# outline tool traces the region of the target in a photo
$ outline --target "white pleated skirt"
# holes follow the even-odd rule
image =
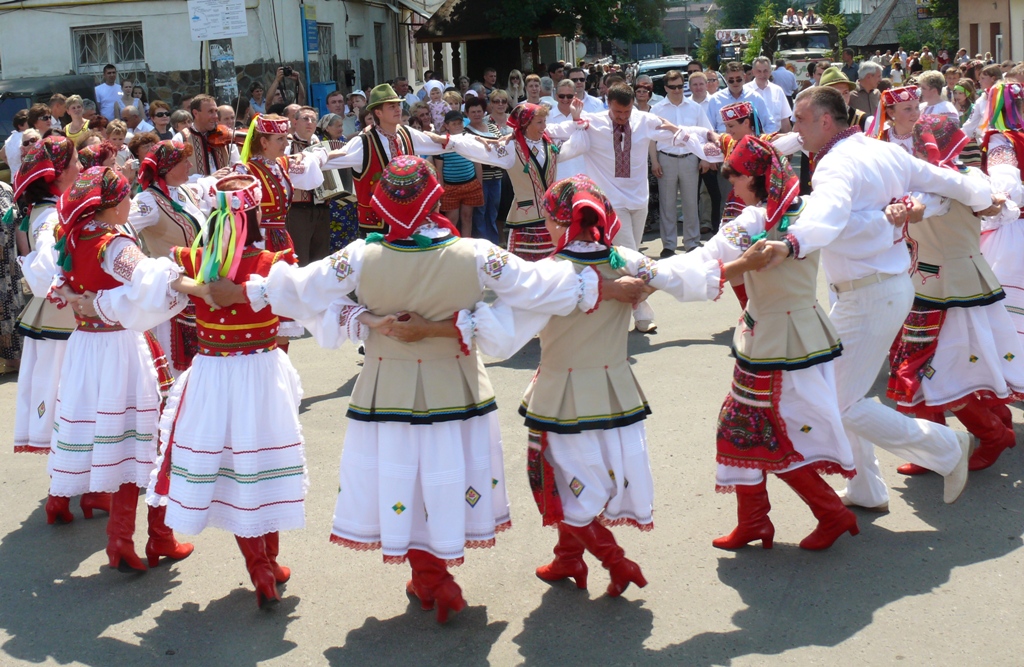
[[[1006,299],[1002,302],[1009,314],[1019,336],[1024,337],[1024,264],[1021,260],[1024,249],[1024,219],[1020,219],[981,234],[980,246],[982,253],[1006,292]]]
[[[493,547],[496,533],[511,527],[504,471],[502,447],[497,411],[468,419],[424,425],[348,420],[340,471],[340,486],[334,515],[331,542],[358,550],[382,549],[385,563],[403,563],[408,549],[424,550],[454,566],[462,563],[465,549]]]
[[[298,413],[302,392],[299,376],[285,353],[278,349],[269,352],[227,357],[196,355],[190,368],[173,385],[160,424],[160,455],[148,488],[147,503],[152,506],[167,505],[166,525],[185,534],[197,534],[210,525],[243,537],[256,537],[271,532],[303,528],[305,524],[304,501],[308,486],[304,445]],[[157,482],[169,476],[167,493],[157,493]]]
[[[792,464],[784,469],[768,471],[779,474],[810,465],[823,474],[839,474],[852,479],[856,470],[850,444],[842,424],[835,384],[835,371],[833,361],[802,369],[782,372],[782,386],[778,404],[778,410],[794,450],[802,456],[803,460]],[[718,463],[716,471],[716,488],[720,493],[734,490],[734,485],[757,485],[764,479],[765,470],[726,465]]]
[[[1012,398],[1024,393],[1024,346],[1004,305],[1004,301],[977,307],[948,309],[937,339],[935,351],[929,370],[922,379],[911,406],[922,404],[948,409],[964,398],[975,394],[1002,399]]]
[[[23,350],[19,369],[14,424],[14,451],[44,454],[49,453],[53,430],[60,375],[68,340],[35,339],[25,336],[23,340]]]
[[[627,426],[605,430],[588,430],[578,434],[546,433],[548,445],[545,455],[553,470],[565,522],[573,526],[584,527],[596,519],[606,525],[631,525],[645,531],[653,528],[653,508],[654,490],[647,445],[645,425],[642,421]]]
[[[134,331],[92,332],[77,330],[70,337],[61,371],[55,422],[51,440],[48,467],[51,478],[50,495],[73,496],[88,492],[114,492],[125,482],[145,487],[155,463],[160,402],[159,386],[150,348],[143,334]]]

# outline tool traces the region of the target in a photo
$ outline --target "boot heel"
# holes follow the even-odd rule
[[[858,525],[853,525],[849,530],[849,532],[851,536],[855,536],[859,534],[860,530]]]
[[[150,568],[153,568],[158,566],[160,558],[159,554],[153,552],[147,545],[145,552],[147,559],[147,563]]]
[[[85,519],[93,519],[93,508],[86,506],[82,506],[81,508],[83,515]]]
[[[581,590],[587,590],[587,574],[585,571],[583,574],[579,575],[573,577],[577,588]]]
[[[773,548],[773,536],[770,537],[762,538],[762,549],[768,550]]]

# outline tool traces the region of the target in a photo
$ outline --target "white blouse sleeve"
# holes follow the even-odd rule
[[[569,160],[586,153],[589,149],[589,136],[584,126],[580,124],[576,124],[577,130],[570,137],[559,145],[558,152],[558,160]]]
[[[693,253],[679,254],[663,260],[654,260],[636,251],[625,248],[616,248],[626,261],[626,270],[632,275],[639,278],[652,287],[667,292],[680,301],[715,301],[721,296],[724,281],[721,261]]]
[[[353,303],[346,297],[331,303],[322,316],[300,322],[313,336],[318,345],[326,349],[334,349],[339,347],[347,341],[357,345],[368,337],[370,328],[357,320],[358,316],[367,310],[364,306]]]
[[[322,185],[324,179],[321,169],[321,165],[327,162],[327,152],[321,148],[314,148],[289,157],[289,176],[294,187],[300,190],[312,190]]]
[[[455,324],[460,336],[459,341],[463,352],[468,354],[475,344],[479,352],[487,356],[502,360],[511,357],[546,327],[551,318],[550,315],[511,307],[499,301],[493,304],[479,302],[473,310],[463,309],[456,315]]]
[[[472,135],[463,134],[450,137],[448,147],[458,154],[474,162],[510,170],[515,166],[516,160],[515,150],[510,141],[496,144],[490,144],[490,148]]]
[[[183,272],[169,257],[148,258],[135,242],[121,236],[111,241],[106,247],[102,261],[102,269],[123,284],[119,288],[99,291],[95,301],[95,307],[99,316],[109,324],[119,323],[126,328],[138,331],[146,331],[169,319],[184,309],[190,298],[174,290],[171,285]]]
[[[57,272],[57,259],[58,253],[54,247],[55,241],[54,235],[58,222],[58,217],[56,209],[52,208],[44,215],[38,215],[28,232],[33,236],[33,244],[34,250],[24,257],[20,259],[22,272],[25,279],[35,296],[46,297],[50,290]]]
[[[356,240],[344,248],[323,259],[303,267],[278,262],[271,269],[267,277],[252,275],[245,285],[246,295],[253,309],[260,310],[269,305],[274,313],[279,316],[291,318],[306,324],[323,317],[335,302],[353,303],[347,298],[358,286],[365,247],[364,240]]]
[[[361,136],[357,135],[350,139],[343,149],[345,154],[341,156],[329,159],[324,163],[320,165],[321,170],[329,170],[345,168],[362,168],[363,156],[363,140]]]
[[[471,239],[475,246],[481,289],[490,289],[505,303],[512,307],[552,315],[568,315],[577,307],[585,311],[591,311],[597,306],[600,296],[600,275],[594,270],[587,270],[577,273],[570,262],[561,262],[550,259],[528,262],[485,240]]]

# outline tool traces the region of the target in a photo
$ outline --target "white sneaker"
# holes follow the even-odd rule
[[[650,333],[654,333],[657,329],[657,325],[651,320],[635,320],[635,330],[641,333],[649,334]]]
[[[973,438],[969,433],[961,431],[955,431],[961,451],[961,457],[953,471],[944,477],[944,486],[943,499],[946,504],[951,504],[957,501],[963,492],[968,478],[968,465],[970,456],[973,450]]]

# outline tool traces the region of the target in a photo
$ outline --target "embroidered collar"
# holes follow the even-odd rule
[[[825,144],[815,157],[815,163],[820,162],[821,159],[840,142],[860,132],[860,128],[856,126],[852,126],[835,135],[830,141]]]

